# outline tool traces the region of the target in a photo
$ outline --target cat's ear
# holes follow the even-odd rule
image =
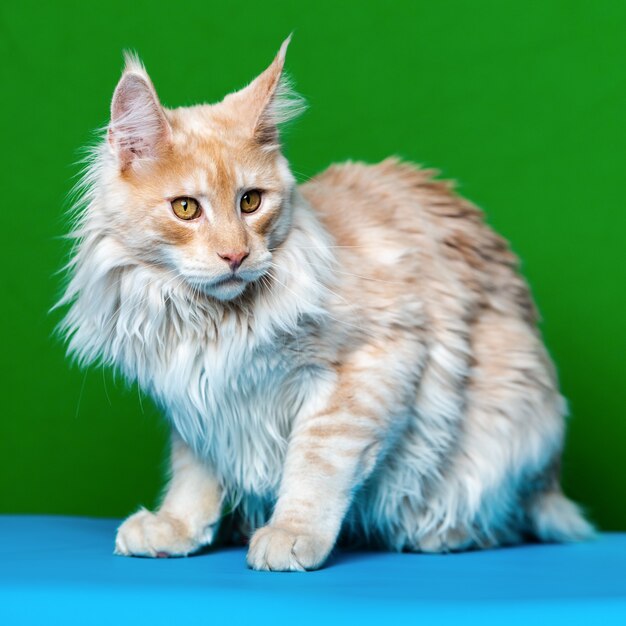
[[[119,162],[120,168],[124,170],[136,163],[156,158],[166,148],[171,136],[171,130],[153,85],[143,65],[134,54],[125,53],[125,69],[114,93],[111,105],[111,118],[108,130],[108,139],[111,147]]]
[[[255,140],[266,147],[278,146],[279,141],[278,132],[279,125],[295,118],[305,109],[305,104],[303,99],[293,91],[288,80],[283,72],[287,48],[291,39],[291,34],[282,44],[278,53],[270,66],[245,88],[228,96],[224,101],[235,107],[239,121],[247,125]]]

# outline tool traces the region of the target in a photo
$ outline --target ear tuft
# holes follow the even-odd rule
[[[273,62],[268,69],[255,80],[253,85],[258,82],[266,83],[266,92],[262,108],[258,113],[254,131],[256,139],[261,143],[268,144],[278,144],[278,126],[294,119],[304,112],[306,105],[304,98],[297,94],[289,77],[284,74],[284,66],[287,49],[292,37],[291,33],[282,44]]]
[[[131,72],[141,74],[148,76],[145,67],[136,52],[131,50],[125,50],[123,53],[124,61],[125,65],[124,69],[124,73]]]
[[[296,118],[304,112],[307,107],[305,99],[295,91],[293,84],[289,76],[282,74],[271,98],[266,108],[261,117],[265,116],[268,122],[275,126],[286,123]]]
[[[291,34],[282,44],[271,65],[246,87],[239,91],[229,95],[223,102],[235,108],[242,123],[249,128],[252,135],[257,142],[271,149],[279,146],[278,126],[293,119],[302,113],[306,107],[304,99],[294,91],[290,80],[284,75],[283,71],[287,48],[291,39]]]
[[[164,147],[170,136],[171,131],[158,97],[144,66],[135,54],[126,52],[125,57],[125,70],[115,90],[111,106],[111,119],[108,132],[109,142],[119,161],[122,171],[137,162],[156,158]]]

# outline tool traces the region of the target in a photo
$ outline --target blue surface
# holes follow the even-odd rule
[[[257,573],[245,568],[245,549],[231,548],[182,559],[137,559],[111,555],[117,521],[76,518],[0,516],[0,624],[124,624],[146,619],[145,624],[298,624],[420,624],[507,624],[626,625],[626,534],[606,534],[595,542],[575,545],[537,545],[452,555],[391,554],[378,552],[337,552],[324,570],[303,574]]]

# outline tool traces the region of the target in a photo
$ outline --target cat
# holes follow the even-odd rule
[[[62,302],[68,309],[62,325],[70,353],[82,364],[110,365],[156,400],[171,424],[171,479],[157,512],[141,509],[120,525],[114,546],[118,555],[183,556],[214,542],[224,511],[233,511],[240,531],[250,538],[247,564],[255,570],[302,571],[322,567],[339,538],[398,551],[444,552],[513,544],[531,538],[546,541],[576,541],[592,536],[594,528],[558,486],[566,409],[554,369],[538,331],[536,308],[508,244],[485,224],[482,213],[431,172],[392,158],[374,166],[351,162],[334,166],[298,187],[281,148],[279,126],[301,112],[304,106],[283,74],[288,38],[269,67],[247,86],[216,104],[164,109],[143,64],[131,54],[113,96],[107,134],[97,146],[83,182],[83,194],[72,233],[75,243]]]

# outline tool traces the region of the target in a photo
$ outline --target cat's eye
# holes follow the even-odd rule
[[[243,194],[240,201],[240,208],[243,213],[252,213],[258,209],[261,203],[261,192],[258,190],[250,190]]]
[[[190,220],[196,218],[200,215],[200,207],[198,202],[194,198],[188,197],[180,197],[175,199],[171,202],[172,210],[177,217],[183,220]]]

